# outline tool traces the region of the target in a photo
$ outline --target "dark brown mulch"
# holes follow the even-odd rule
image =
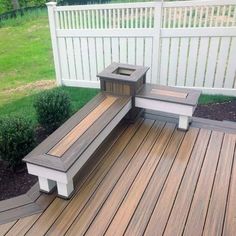
[[[14,173],[9,169],[7,168],[6,164],[0,161],[0,200],[6,199],[26,193],[37,181],[37,177],[28,174],[25,165],[19,172]],[[204,105],[198,105],[198,106],[194,114],[194,116],[222,121],[223,120],[227,120],[236,122],[236,100],[229,102]],[[44,140],[47,136],[45,130],[39,127],[36,131],[36,138],[38,144]]]
[[[25,164],[20,167],[14,172],[10,169],[8,167],[6,163],[0,160],[0,201],[24,194],[37,182],[37,177],[32,175],[28,174],[27,169]],[[46,131],[42,128],[40,127],[36,129],[36,143],[39,143],[38,144],[44,140],[47,136]]]
[[[236,100],[232,100],[234,101],[231,101],[223,103],[219,103],[203,105],[198,105],[195,111],[194,116],[216,120],[222,121],[224,120],[236,122]]]

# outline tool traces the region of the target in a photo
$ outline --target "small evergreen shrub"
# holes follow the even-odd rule
[[[50,133],[56,129],[63,123],[64,123],[67,118],[69,118],[71,111],[71,101],[67,93],[61,89],[59,88],[60,89],[55,89],[47,91],[45,91],[38,95],[34,103],[34,106],[36,110],[36,113],[38,121],[47,131],[49,133]]]
[[[30,152],[34,148],[35,144],[35,134],[33,125],[26,119],[22,117],[6,117],[0,119],[0,158],[8,162],[10,167],[14,169],[19,165],[22,164],[22,158]]]

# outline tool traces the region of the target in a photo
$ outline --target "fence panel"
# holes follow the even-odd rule
[[[236,95],[236,0],[201,0],[201,1],[157,2],[110,4],[75,6],[56,6],[56,3],[48,3],[49,17],[56,73],[58,83],[70,86],[99,87],[99,83],[96,74],[102,70],[113,61],[147,66],[151,68],[146,76],[148,82],[166,85],[200,88],[209,93],[216,93]]]

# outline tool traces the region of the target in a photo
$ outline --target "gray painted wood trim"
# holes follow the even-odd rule
[[[196,106],[197,103],[201,93],[200,91],[191,89],[186,89],[173,87],[167,86],[158,85],[148,84],[144,84],[143,88],[136,94],[136,97],[152,99],[154,100],[167,101],[173,103],[183,104],[185,105]],[[171,96],[157,95],[151,93],[152,88],[153,89],[157,89],[176,92],[188,93],[188,95],[186,99],[184,98],[176,98]]]

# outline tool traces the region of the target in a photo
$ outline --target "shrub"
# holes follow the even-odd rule
[[[61,89],[59,88],[60,89],[55,89],[47,91],[42,92],[36,99],[34,103],[34,106],[36,110],[36,113],[38,121],[47,131],[49,133],[53,131],[57,128],[70,116],[71,110],[71,101],[67,93]]]
[[[6,118],[1,118],[0,123],[0,155],[1,159],[8,162],[10,167],[14,169],[22,163],[22,158],[27,154],[34,148],[35,144],[35,135],[34,128],[30,122],[26,119],[22,117],[4,117]]]

